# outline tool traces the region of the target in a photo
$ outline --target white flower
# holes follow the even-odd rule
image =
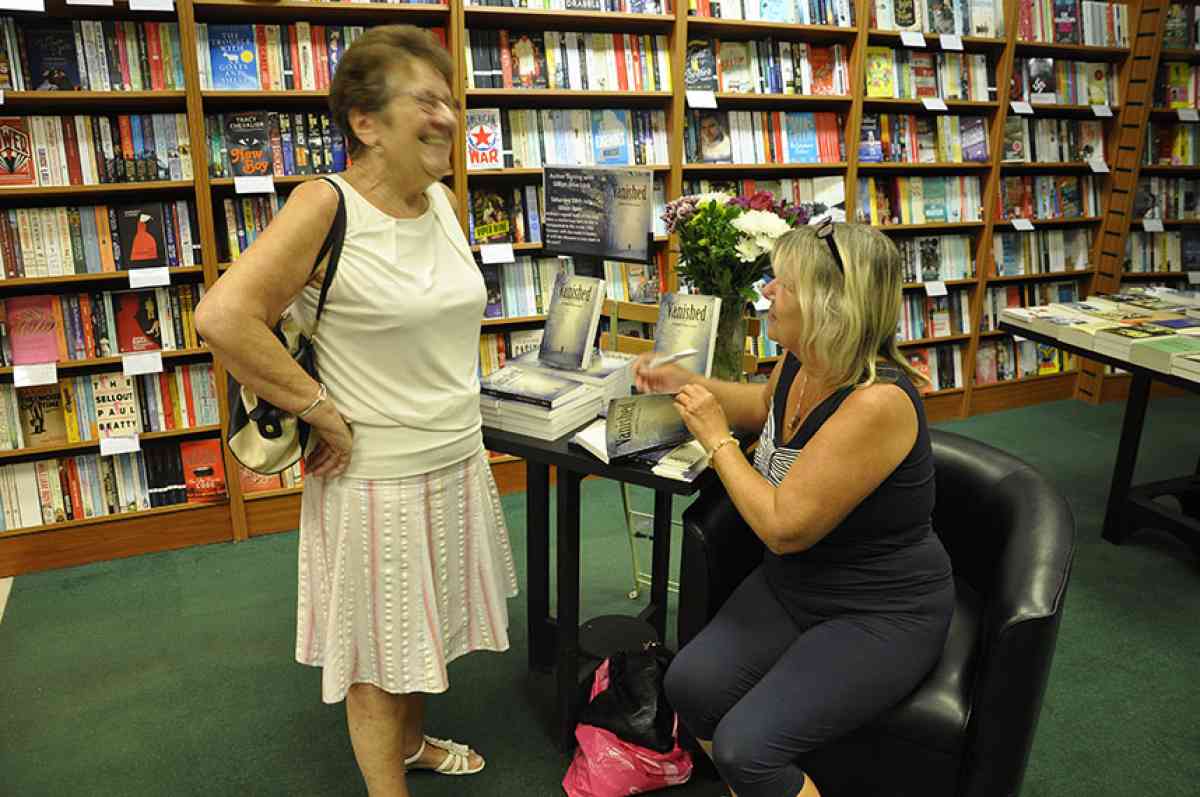
[[[742,238],[735,247],[742,262],[753,262],[770,249],[762,248],[755,238]]]
[[[773,243],[774,240],[790,230],[788,223],[774,213],[758,210],[749,210],[731,221],[733,226],[745,235],[767,239]]]
[[[713,202],[719,205],[726,205],[731,197],[727,194],[722,192],[709,192],[696,195],[696,204],[698,208],[709,202]]]

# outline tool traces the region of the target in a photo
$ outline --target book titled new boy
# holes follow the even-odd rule
[[[601,311],[605,296],[605,282],[599,278],[571,275],[559,272],[555,277],[543,338],[539,351],[539,362],[553,367],[574,371],[585,370],[590,366]]]
[[[671,293],[661,295],[658,320],[655,326],[654,352],[657,357],[667,355],[695,348],[698,352],[677,362],[680,366],[705,377],[710,376],[722,299],[711,296]]]

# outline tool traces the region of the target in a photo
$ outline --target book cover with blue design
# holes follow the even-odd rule
[[[688,370],[706,377],[710,376],[722,300],[718,297],[692,294],[666,293],[660,297],[659,315],[655,326],[654,351],[659,357],[692,348],[697,349],[697,353],[680,360],[677,364]]]
[[[597,165],[627,165],[633,163],[630,111],[622,109],[591,110],[593,153],[594,160]]]
[[[543,364],[562,369],[576,371],[586,370],[590,365],[594,349],[593,345],[605,296],[605,282],[599,278],[571,275],[559,272],[555,279],[538,359]]]
[[[605,441],[609,460],[667,446],[673,447],[693,437],[675,408],[675,394],[652,394],[612,400],[609,404],[605,426]]]
[[[212,88],[218,90],[260,90],[260,78],[256,52],[254,30],[251,25],[208,24],[208,35],[212,75]]]
[[[27,84],[33,91],[77,91],[83,88],[79,68],[74,32],[70,22],[55,24],[48,24],[28,27],[24,29],[26,53],[28,61]]]

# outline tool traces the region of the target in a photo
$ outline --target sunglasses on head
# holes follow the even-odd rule
[[[816,235],[819,239],[823,239],[827,244],[840,273],[845,277],[845,268],[838,248],[834,236],[834,223],[832,219],[826,218],[817,228]]]

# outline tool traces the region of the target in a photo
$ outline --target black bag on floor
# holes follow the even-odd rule
[[[663,688],[663,680],[673,655],[660,645],[651,642],[641,651],[621,651],[609,657],[609,686],[584,706],[579,715],[579,722],[610,731],[622,740],[661,753],[670,753],[675,747],[674,724],[674,712],[667,702]]]

